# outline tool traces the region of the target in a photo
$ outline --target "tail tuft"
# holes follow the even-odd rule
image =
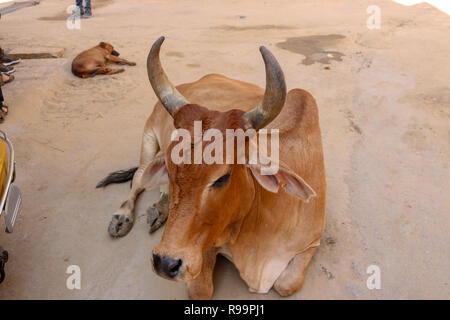
[[[96,188],[101,188],[113,183],[121,183],[126,182],[132,180],[135,172],[137,171],[138,167],[135,167],[128,170],[122,170],[110,173],[110,174],[96,185]]]

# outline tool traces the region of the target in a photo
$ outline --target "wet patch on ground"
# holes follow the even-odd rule
[[[298,37],[287,38],[284,42],[276,43],[277,47],[296,53],[306,56],[304,60],[303,58],[302,64],[306,65],[310,65],[316,62],[329,65],[332,60],[338,61],[342,61],[342,57],[345,54],[335,51],[328,51],[324,50],[324,47],[329,47],[334,45],[341,40],[345,38],[345,36],[337,34],[332,34],[328,35],[317,35]]]

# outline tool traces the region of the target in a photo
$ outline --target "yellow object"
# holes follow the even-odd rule
[[[8,157],[7,147],[6,143],[1,139],[0,140],[0,199],[3,195],[4,189],[6,185],[8,177],[8,162],[7,155]]]

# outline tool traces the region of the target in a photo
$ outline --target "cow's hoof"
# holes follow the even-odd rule
[[[126,235],[131,229],[133,225],[133,220],[123,215],[114,215],[112,218],[110,223],[108,229],[109,232],[112,237],[122,237]]]
[[[157,230],[164,224],[167,219],[167,216],[163,215],[158,209],[154,207],[150,207],[147,211],[147,222],[149,229],[149,233],[152,233]]]

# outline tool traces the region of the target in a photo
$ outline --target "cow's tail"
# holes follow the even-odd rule
[[[96,187],[97,188],[105,187],[106,186],[113,183],[121,183],[126,182],[132,180],[133,177],[135,172],[137,171],[138,167],[134,167],[128,170],[121,170],[114,172],[111,173],[97,184]]]

